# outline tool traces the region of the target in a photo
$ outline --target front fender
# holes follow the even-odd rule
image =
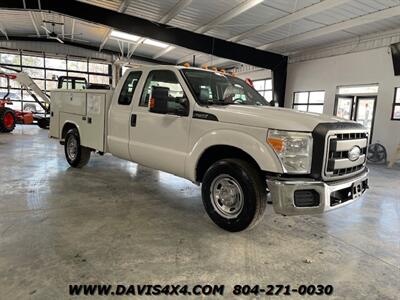
[[[224,129],[226,130],[216,130],[209,132],[201,137],[194,145],[187,157],[185,167],[185,174],[188,179],[194,182],[196,179],[196,170],[198,162],[204,152],[209,148],[213,146],[231,146],[242,150],[252,157],[257,163],[261,170],[276,173],[283,173],[282,165],[273,150],[266,144],[262,143],[254,137],[246,133],[242,132]]]

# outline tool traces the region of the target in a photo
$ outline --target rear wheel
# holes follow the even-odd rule
[[[87,147],[81,146],[79,133],[77,129],[73,128],[68,131],[65,138],[65,142],[64,147],[66,159],[71,166],[77,168],[81,168],[87,164],[90,158],[90,154],[91,150]]]
[[[245,161],[237,159],[223,159],[213,164],[207,171],[204,177],[202,185],[202,193],[203,203],[208,214],[214,223],[227,231],[236,232],[254,227],[262,217],[265,211],[266,203],[266,186],[263,182],[259,172],[250,164]]]
[[[12,109],[4,107],[0,108],[0,132],[10,132],[14,130],[16,123],[16,117],[15,113]]]

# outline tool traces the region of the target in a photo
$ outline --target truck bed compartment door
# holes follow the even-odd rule
[[[69,91],[67,92],[62,92],[62,97],[64,97],[64,101],[61,102],[61,105],[60,110],[64,112],[74,114],[81,115],[85,115],[86,113],[86,93],[84,92]]]
[[[106,95],[101,93],[87,93],[87,100],[86,115],[81,117],[82,119],[82,125],[81,136],[82,145],[101,151],[104,151],[104,143],[105,119]]]

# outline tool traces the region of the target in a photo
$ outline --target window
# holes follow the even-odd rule
[[[396,120],[400,121],[400,87],[399,87],[395,89],[395,97],[393,105],[392,120]]]
[[[39,67],[44,67],[44,59],[43,57],[31,56],[27,56],[23,55],[22,58],[22,65],[26,66]]]
[[[87,82],[85,78],[77,77],[66,77],[64,78],[60,78],[61,83],[60,86],[61,89],[69,89],[82,90],[87,88]]]
[[[14,89],[12,88],[20,89],[21,87],[19,83],[15,80],[11,80],[11,79],[9,80],[10,88]],[[3,88],[7,88],[7,78],[3,77],[0,77],[0,87]]]
[[[268,105],[268,102],[257,92],[244,81],[242,79],[218,73],[201,70],[187,69],[183,69],[182,71],[195,95],[197,103],[201,105]]]
[[[66,70],[66,59],[50,58],[46,58],[45,60],[46,68],[59,69]]]
[[[56,81],[58,80],[58,77],[65,76],[67,75],[65,71],[59,71],[51,70],[47,70],[46,73],[46,79],[48,79]]]
[[[141,75],[141,72],[131,72],[128,76],[121,90],[118,101],[118,104],[123,105],[130,105],[136,87]]]
[[[33,79],[43,79],[44,77],[44,69],[33,68],[29,68],[23,67],[23,69],[22,71],[26,73]]]
[[[1,88],[0,91],[0,99],[4,99],[4,98],[6,95],[8,100],[9,99],[12,101],[20,101],[21,99],[21,95],[20,91],[11,89],[8,93],[8,90],[5,88]]]
[[[269,102],[271,102],[273,99],[272,84],[272,79],[264,79],[262,80],[257,80],[253,81],[254,88]]]
[[[337,94],[340,95],[349,95],[368,94],[378,94],[379,86],[375,84],[376,85],[366,85],[346,86],[339,86],[337,89]]]
[[[304,111],[323,114],[323,109],[325,97],[325,91],[313,91],[311,92],[295,92],[294,95],[293,108],[300,111]]]
[[[20,65],[21,63],[20,59],[20,55],[18,54],[0,53],[0,61],[2,64],[15,65]]]
[[[4,52],[0,52],[0,66],[9,67],[15,70],[22,70],[28,74],[38,85],[45,93],[57,88],[57,81],[60,76],[74,76],[84,78],[91,83],[96,83],[109,84],[112,76],[110,65],[103,61],[81,58],[70,59],[65,56],[56,55],[54,54],[50,55],[32,52],[22,51],[10,51],[10,53]],[[10,97],[14,101],[12,105],[6,105],[19,110],[28,107],[33,107],[32,103],[33,99],[30,94],[23,90],[16,80],[10,80]],[[0,90],[7,90],[7,80],[4,78],[0,78]],[[85,88],[86,84],[76,82],[77,88]],[[13,73],[13,71],[5,71],[6,72]]]
[[[176,76],[172,71],[164,70],[156,70],[149,73],[143,92],[140,103],[140,106],[148,106],[149,99],[151,98],[152,88],[155,87],[164,87],[168,89],[168,106],[183,106],[182,102],[185,98],[183,90]],[[185,106],[181,108],[186,109]],[[179,107],[176,108],[179,109]]]
[[[89,72],[96,73],[106,74],[108,73],[108,69],[109,65],[107,64],[93,63],[89,63]]]
[[[90,83],[103,84],[110,84],[110,78],[108,76],[98,75],[89,75],[89,81]]]
[[[80,61],[68,60],[67,66],[68,70],[75,71],[82,71],[87,72],[88,65],[87,61]]]

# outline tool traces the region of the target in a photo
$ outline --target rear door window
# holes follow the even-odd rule
[[[134,92],[142,73],[143,72],[131,72],[126,79],[120,93],[118,100],[118,104],[121,105],[129,105],[131,104]]]

